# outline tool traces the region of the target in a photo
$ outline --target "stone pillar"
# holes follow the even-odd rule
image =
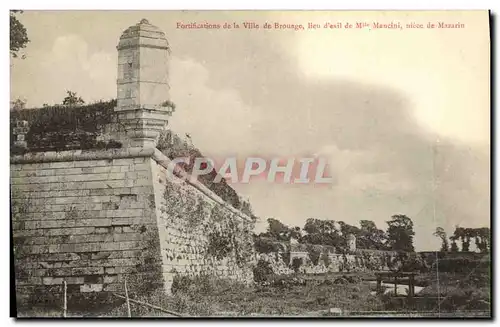
[[[347,235],[347,246],[348,250],[350,253],[354,253],[356,250],[356,239],[355,235],[351,234]]]
[[[169,95],[170,88],[169,81],[169,45],[164,33],[144,19],[137,24],[130,27],[124,31],[117,46],[118,54],[117,104],[115,109],[120,124],[124,126],[129,146],[138,147],[155,147],[161,131],[165,130],[174,108]]]
[[[26,134],[27,134],[29,129],[28,124],[28,122],[24,120],[18,120],[20,121],[16,121],[16,125],[13,129],[13,134],[15,138],[14,143],[15,146],[22,148],[27,148],[27,143],[25,139]]]

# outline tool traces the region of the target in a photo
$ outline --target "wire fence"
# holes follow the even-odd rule
[[[440,306],[447,297],[438,293],[437,296],[431,296],[419,297],[421,296],[408,297],[412,300],[419,300],[436,302],[436,308],[429,310],[415,310],[415,307],[409,307],[399,310],[373,310],[367,311],[345,310],[336,308],[311,312],[304,316],[310,317],[319,316],[342,317],[415,317],[413,318],[424,317],[453,318],[460,317],[492,317],[492,310],[463,310],[455,312],[445,312],[441,311]],[[125,300],[127,316],[132,319],[133,315],[131,303],[135,305],[145,307],[172,317],[188,317],[188,316],[160,306],[151,304],[141,300],[130,298],[127,282],[126,279],[123,284],[123,293],[114,292],[110,292],[114,297]],[[66,280],[63,280],[63,293],[62,318],[68,318],[68,293]],[[237,317],[242,315],[237,312],[220,312],[213,317]],[[258,317],[283,317],[283,315],[267,315],[254,313],[249,316]],[[468,273],[468,276],[475,272],[475,268]],[[401,300],[405,300],[407,298],[397,297]],[[304,315],[297,315],[294,317],[301,317]],[[490,306],[490,302],[485,301]],[[142,316],[138,313],[137,317]]]
[[[170,310],[142,301],[130,298],[127,283],[125,279],[124,286],[124,294],[120,294],[115,292],[111,292],[112,295],[118,298],[125,300],[127,311],[127,317],[132,319],[132,312],[130,303],[132,303],[165,313],[171,316],[178,317],[184,317],[183,315],[177,312]],[[67,319],[68,315],[67,284],[65,280],[63,282],[63,296],[62,317]]]

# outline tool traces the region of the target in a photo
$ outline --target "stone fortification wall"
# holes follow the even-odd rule
[[[188,173],[182,172],[180,177],[168,176],[165,166],[170,160],[157,150],[158,161],[153,164],[155,198],[164,271],[167,283],[171,283],[175,274],[194,276],[203,274],[225,278],[233,279],[247,283],[253,280],[252,268],[254,253],[252,235],[254,224],[251,218],[224,201],[200,182],[190,182]]]
[[[46,294],[61,295],[61,286],[66,280],[69,294],[106,291],[122,291],[124,278],[131,274],[146,270],[150,277],[140,277],[151,281],[160,270],[146,267],[147,256],[158,257],[154,249],[145,253],[144,248],[158,235],[155,213],[150,159],[142,154],[140,149],[119,150],[47,152],[12,157],[11,165],[12,226],[18,300],[29,301],[29,297],[44,290]]]
[[[48,294],[56,300],[62,293],[63,280],[67,283],[69,296],[110,291],[123,291],[125,278],[128,282],[131,292],[147,292],[161,288],[168,293],[175,274],[192,275],[204,273],[247,281],[253,278],[248,258],[254,258],[250,232],[254,225],[248,217],[227,204],[200,183],[175,183],[167,178],[165,168],[170,160],[157,149],[129,148],[111,150],[44,152],[13,156],[11,162],[12,225],[18,299],[23,303],[36,302],[34,294]]]

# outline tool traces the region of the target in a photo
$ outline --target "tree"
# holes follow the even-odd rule
[[[67,95],[64,99],[63,101],[63,105],[70,107],[74,107],[77,106],[82,105],[85,103],[83,99],[82,98],[77,96],[76,92],[68,91],[67,90]]]
[[[289,227],[278,220],[273,218],[269,218],[267,219],[268,225],[267,232],[269,235],[271,237],[281,241],[287,241],[289,240],[291,235],[291,231]]]
[[[482,227],[484,228],[480,228],[476,229],[476,245],[480,252],[485,253],[489,252],[490,244],[490,229],[486,227]]]
[[[19,10],[11,10],[10,15],[10,53],[13,58],[17,58],[20,50],[26,47],[27,43],[31,41],[28,38],[27,31],[23,24],[20,22],[16,16],[16,14],[20,14],[23,12]],[[22,54],[21,58],[26,58]]]
[[[25,108],[26,102],[25,100],[19,98],[14,101],[11,102],[11,110],[21,110]]]
[[[303,229],[309,234],[318,234],[316,233],[327,235],[335,232],[335,222],[331,220],[324,220],[313,218],[308,218],[305,225]]]
[[[450,239],[452,241],[450,249],[451,252],[459,252],[459,249],[457,244],[456,243],[456,238],[453,236],[451,236]]]
[[[474,229],[469,228],[465,228],[464,231],[464,236],[465,242],[464,240],[463,245],[462,252],[469,252],[470,250],[470,243],[472,238],[474,237],[475,233]]]
[[[399,251],[414,252],[413,237],[415,234],[413,230],[413,223],[411,219],[405,215],[402,214],[392,215],[392,220],[387,221],[388,227],[387,231],[388,243],[390,249],[395,251]]]
[[[343,238],[340,230],[343,222],[338,222],[331,220],[324,220],[313,218],[309,218],[304,226],[303,230],[307,232],[307,235],[303,236],[301,240],[302,243],[328,245],[334,246],[338,248],[342,248],[346,246],[346,241],[344,236]]]
[[[469,252],[471,239],[474,239],[475,244],[477,248],[480,252],[485,253],[489,252],[490,242],[490,229],[486,227],[478,228],[465,228],[457,226],[456,225],[454,233],[450,238],[454,243],[456,240],[460,240],[462,245],[461,250],[463,252]]]
[[[443,228],[441,227],[437,227],[435,233],[434,231],[433,235],[438,237],[441,238],[442,242],[442,245],[440,251],[445,252],[449,251],[448,246],[448,242],[447,235]]]
[[[384,231],[377,228],[375,223],[373,221],[365,220],[361,220],[360,223],[361,228],[357,242],[359,244],[358,248],[372,249],[381,250],[385,249],[386,236]]]
[[[290,229],[291,234],[291,238],[292,237],[300,241],[302,239],[302,235],[301,228],[297,226],[293,227],[295,228]]]
[[[468,250],[468,246],[464,244],[466,239],[465,236],[465,229],[457,225],[453,234],[453,239],[455,240],[459,240],[461,243],[461,247],[463,253],[465,247],[467,251],[464,252],[467,252]]]
[[[342,221],[339,221],[341,228],[342,235],[346,236],[350,234],[353,234],[358,239],[361,233],[361,232],[360,228],[357,227],[346,223]]]

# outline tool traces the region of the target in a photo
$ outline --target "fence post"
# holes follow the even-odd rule
[[[415,289],[414,284],[414,276],[412,273],[409,277],[409,297],[412,298],[414,297]]]
[[[63,311],[63,317],[66,318],[67,316],[67,284],[65,280],[63,281],[64,293]]]
[[[128,317],[131,318],[131,311],[129,298],[128,294],[127,283],[126,279],[124,285],[125,289],[125,293],[127,308]]]
[[[395,296],[399,295],[398,294],[397,291],[398,281],[398,277],[396,274],[394,277],[394,288]]]

